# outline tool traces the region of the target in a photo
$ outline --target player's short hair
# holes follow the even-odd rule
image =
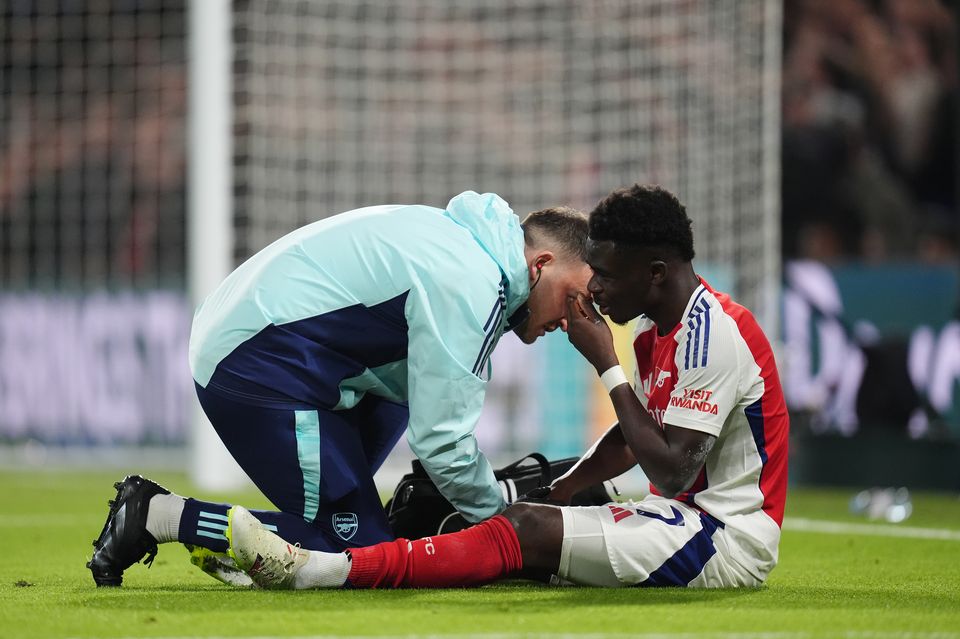
[[[664,247],[674,250],[682,261],[691,261],[695,256],[691,221],[685,208],[673,194],[658,185],[635,185],[615,190],[599,202],[589,215],[589,238],[594,241],[610,241],[617,245],[627,245],[639,247]]]
[[[521,223],[524,233],[525,242],[528,246],[550,248],[568,256],[584,261],[586,260],[586,244],[589,228],[587,214],[571,207],[556,206],[529,213]]]

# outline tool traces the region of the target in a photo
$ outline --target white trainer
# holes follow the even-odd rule
[[[303,549],[297,544],[290,544],[274,533],[268,530],[246,509],[241,506],[234,506],[228,512],[228,524],[226,534],[230,544],[229,554],[233,557],[239,567],[247,573],[255,584],[266,589],[294,589],[294,583],[297,571],[309,560],[309,551]]]

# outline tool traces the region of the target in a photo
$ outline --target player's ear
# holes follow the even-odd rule
[[[666,279],[668,272],[668,267],[667,263],[661,260],[652,260],[649,267],[650,271],[651,281],[652,284],[660,284]]]

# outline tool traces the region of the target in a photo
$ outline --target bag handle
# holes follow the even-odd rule
[[[548,486],[552,483],[553,475],[550,461],[542,454],[538,452],[531,452],[520,459],[500,469],[494,471],[495,477],[498,481],[504,479],[519,467],[522,463],[528,459],[532,459],[536,462],[540,469],[540,486]],[[415,458],[411,462],[413,478],[423,477],[430,479],[420,460]]]
[[[540,482],[540,486],[549,486],[552,482],[552,472],[550,463],[543,454],[536,452],[532,452],[524,457],[495,472],[496,477],[498,480],[502,479],[520,466],[522,462],[528,459],[532,459],[536,461],[540,468],[541,473]]]

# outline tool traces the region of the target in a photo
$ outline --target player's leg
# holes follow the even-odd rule
[[[504,517],[498,516],[460,532],[414,540],[400,539],[338,553],[308,551],[291,544],[266,529],[246,510],[238,506],[232,509],[227,533],[231,540],[231,554],[237,562],[261,587],[299,589],[349,586],[359,588],[448,587],[477,585],[517,573],[521,567],[519,543],[511,525]]]
[[[461,531],[414,540],[399,539],[394,542],[350,551],[350,568],[346,581],[353,587],[363,588],[402,587],[456,587],[478,585],[509,576],[522,576],[539,579],[549,578],[558,565],[563,536],[560,507],[531,504],[517,504],[510,507],[501,515]]]
[[[197,391],[202,407],[230,452],[248,475],[281,512],[257,511],[266,526],[289,538],[295,538],[306,547],[333,550],[342,548],[329,545],[327,536],[305,518],[319,501],[319,413],[315,411],[295,411],[259,407],[239,403],[209,392],[198,386]],[[121,585],[123,571],[147,554],[149,563],[156,554],[158,543],[180,541],[193,549],[204,549],[222,555],[213,557],[201,550],[195,551],[192,560],[219,579],[223,576],[207,569],[212,566],[229,571],[229,565],[222,565],[228,545],[225,533],[229,504],[183,498],[140,476],[130,476],[115,485],[117,492],[100,535],[94,542],[95,553],[88,564],[98,585]]]
[[[522,574],[520,569],[527,568],[539,575],[554,571],[558,565],[562,538],[560,508],[542,505],[520,504],[511,507],[505,514],[458,532],[413,540],[399,539],[342,553],[309,552],[296,547],[264,529],[247,510],[237,507],[232,510],[228,534],[231,538],[231,550],[238,562],[261,586],[274,588],[309,588],[350,586],[356,588],[457,587],[483,584],[500,578]],[[526,564],[528,553],[531,564]]]
[[[408,541],[402,539],[340,554],[308,552],[291,546],[262,527],[245,511],[234,509],[231,515],[231,548],[241,566],[268,587],[312,588],[348,586],[365,588],[470,586],[525,572],[555,572],[558,582],[610,587],[635,586],[741,587],[758,585],[761,581],[732,558],[735,543],[726,535],[722,523],[683,503],[661,498],[649,498],[641,502],[577,508],[518,504],[503,515],[456,533]]]
[[[109,510],[105,523],[98,537],[93,541],[94,553],[86,565],[90,570],[97,586],[120,586],[124,570],[147,555],[146,564],[151,565],[157,551],[156,539],[146,532],[147,511],[151,499],[158,496],[169,496],[171,492],[155,483],[138,476],[129,476],[113,485],[117,492],[115,498],[108,502]]]
[[[694,508],[680,502],[659,497],[649,497],[643,501],[610,504],[603,506],[562,509],[564,533],[557,575],[561,582],[608,587],[629,586],[660,587],[664,586],[725,587],[756,585],[756,580],[731,560],[722,523]]]
[[[115,484],[116,497],[109,502],[109,511],[101,533],[94,541],[94,553],[87,565],[98,586],[121,586],[124,571],[146,555],[145,563],[151,564],[158,551],[158,544],[177,540],[179,522],[188,500],[139,475],[132,475]],[[192,562],[221,581],[232,585],[248,587],[254,585],[252,580],[223,553],[218,557],[212,551],[188,544]],[[212,530],[206,533],[212,537],[222,535],[221,525],[225,530],[225,522],[216,519],[216,515],[208,513]]]
[[[552,575],[556,574],[560,559],[564,533],[562,511],[559,507],[541,504],[519,503],[507,508],[503,514],[510,522],[516,532],[520,546],[523,562],[523,577],[544,581],[549,581]]]

